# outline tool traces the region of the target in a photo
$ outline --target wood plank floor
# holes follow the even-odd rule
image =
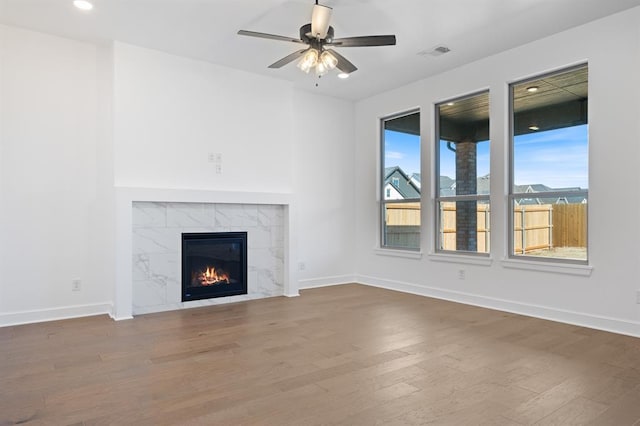
[[[387,424],[506,425],[550,424],[640,425],[640,339],[358,285],[348,285],[303,291],[300,298],[278,298],[141,316],[129,321],[115,322],[104,316],[12,327],[0,328],[0,425],[22,424],[83,425],[239,425]]]

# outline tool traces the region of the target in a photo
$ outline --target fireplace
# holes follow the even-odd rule
[[[247,232],[213,232],[211,233],[182,233],[182,302],[188,301],[238,295],[247,294]]]

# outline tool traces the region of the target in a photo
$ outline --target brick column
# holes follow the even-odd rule
[[[456,143],[456,195],[477,195],[477,157],[476,142],[463,141]],[[477,201],[458,201],[456,205],[456,250],[473,251],[477,251]]]

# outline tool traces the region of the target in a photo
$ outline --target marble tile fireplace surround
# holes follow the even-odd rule
[[[116,193],[117,200],[116,223],[116,288],[114,314],[114,319],[127,319],[133,315],[203,306],[284,295],[293,296],[298,294],[297,288],[292,288],[290,255],[291,207],[288,194],[222,192],[218,191],[170,190],[135,188],[120,188]],[[181,242],[183,233],[196,233],[247,232],[247,294],[182,302]]]

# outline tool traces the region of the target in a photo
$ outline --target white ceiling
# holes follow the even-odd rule
[[[0,23],[26,28],[80,40],[99,42],[116,40],[166,52],[291,81],[297,87],[340,98],[356,100],[430,76],[478,59],[578,25],[639,5],[640,0],[324,0],[319,3],[333,7],[332,23],[336,38],[364,35],[393,34],[397,35],[397,45],[388,47],[365,47],[336,49],[359,68],[348,80],[338,80],[335,72],[322,78],[316,88],[317,77],[306,75],[295,67],[295,62],[277,70],[267,68],[269,64],[299,49],[298,44],[238,36],[237,31],[241,29],[297,37],[299,27],[309,21],[314,0],[93,0],[95,9],[86,14],[74,8],[71,0],[0,0]],[[452,52],[438,57],[417,54],[441,45],[449,47]]]

